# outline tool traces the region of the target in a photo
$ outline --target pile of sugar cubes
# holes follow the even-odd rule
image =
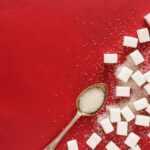
[[[143,97],[139,98],[132,102],[130,106],[127,104],[122,107],[117,106],[115,107],[109,107],[109,113],[107,117],[103,118],[99,118],[98,121],[99,124],[102,128],[105,133],[106,134],[110,134],[110,133],[115,131],[116,135],[123,136],[127,137],[125,138],[124,144],[131,150],[139,150],[143,149],[138,145],[139,139],[140,141],[140,136],[133,131],[129,133],[129,123],[130,121],[134,121],[135,125],[138,126],[149,127],[150,125],[150,105],[147,98],[148,95],[150,95],[150,71],[143,73],[139,70],[137,69],[135,70],[130,67],[126,65],[123,65],[125,66],[119,68],[117,72],[116,77],[119,81],[123,83],[123,84],[116,86],[116,88],[115,93],[116,97],[124,97],[128,98],[130,97],[132,92],[133,92],[131,87],[129,83],[128,85],[129,80],[132,80],[136,86],[140,88],[140,90],[144,90],[147,96]],[[149,32],[147,28],[144,28],[137,30],[137,39],[136,37],[124,36],[123,42],[123,46],[127,47],[134,48],[133,52],[129,54],[128,58],[129,58],[132,64],[138,68],[139,65],[144,62],[144,58],[138,49],[136,49],[138,43],[145,43],[150,41],[150,37]],[[99,143],[103,140],[98,134],[94,132],[87,140],[86,143],[91,149],[95,149]],[[104,63],[107,64],[117,64],[118,60],[118,54],[114,53],[110,54],[104,54]],[[105,149],[108,150],[121,150],[118,145],[113,142],[114,141],[110,141],[106,144]],[[72,140],[67,142],[68,150],[79,150],[78,145],[76,140]],[[150,13],[144,17],[145,21],[150,25]],[[140,114],[140,111],[145,111],[146,115]],[[117,124],[116,128],[116,132],[113,124],[115,123]],[[147,135],[150,139],[150,133],[147,133],[146,137]]]

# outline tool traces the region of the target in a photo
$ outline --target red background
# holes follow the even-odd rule
[[[119,52],[121,63],[124,58],[124,56],[132,50],[128,49],[126,50],[122,48],[122,39],[124,35],[135,35],[137,29],[145,25],[142,17],[150,11],[150,0],[58,0],[0,0],[0,90],[0,149],[5,150],[40,150],[54,138],[66,125],[76,113],[75,105],[76,97],[85,87],[98,82],[104,82],[108,84],[109,88],[109,94],[107,102],[111,102],[112,88],[115,84],[113,73],[116,67],[111,67],[103,66],[102,60],[103,52]],[[61,150],[67,150],[66,141],[77,138],[80,149],[84,150],[89,148],[84,144],[87,137],[95,130],[94,123],[97,118],[81,118],[62,140],[56,149]],[[148,139],[145,138],[140,144],[144,150],[148,150]],[[101,144],[97,149],[104,150],[104,144]]]

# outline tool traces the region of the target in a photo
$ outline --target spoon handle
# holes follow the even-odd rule
[[[55,148],[60,141],[63,137],[74,124],[81,116],[82,114],[79,112],[77,112],[77,113],[71,121],[61,133],[48,145],[42,150],[55,150]]]

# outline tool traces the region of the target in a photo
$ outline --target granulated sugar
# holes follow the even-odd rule
[[[81,112],[88,113],[86,114],[91,114],[97,111],[102,105],[104,101],[104,92],[101,90],[96,88],[92,89],[94,88],[90,89],[83,94],[80,98],[79,108]]]

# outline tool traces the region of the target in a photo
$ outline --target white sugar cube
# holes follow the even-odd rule
[[[130,121],[134,119],[135,117],[135,116],[131,109],[127,106],[125,106],[125,107],[120,110],[122,111],[120,111],[122,115],[126,120],[127,121],[129,122]]]
[[[149,94],[147,95],[150,95],[150,83],[149,83],[145,85],[144,87],[145,91]]]
[[[130,95],[130,87],[125,86],[127,87],[123,86],[116,86],[116,96],[121,97],[129,97]]]
[[[147,82],[150,82],[150,71],[149,71],[144,74],[144,75]]]
[[[113,64],[117,63],[118,61],[118,54],[104,54],[104,63]]]
[[[109,109],[110,115],[110,119],[112,123],[118,122],[122,121],[121,120],[120,108],[111,108]]]
[[[133,72],[134,71],[129,68],[125,66],[122,68],[121,68],[117,75],[117,78],[126,83],[129,79]]]
[[[138,125],[148,127],[150,123],[150,117],[149,116],[141,115],[136,115],[135,124]]]
[[[140,150],[142,149],[138,146],[140,145],[136,145],[134,148],[128,149],[131,150]]]
[[[78,145],[76,140],[70,140],[72,141],[68,141],[67,144],[68,150],[78,150]]]
[[[104,119],[99,121],[99,122],[103,129],[106,134],[110,133],[115,130],[114,129],[114,128],[111,123],[109,119],[110,118],[106,118]]]
[[[135,72],[134,72],[131,77],[138,86],[142,86],[146,81],[144,76],[139,70]]]
[[[134,133],[132,131],[128,136],[124,142],[125,144],[131,148],[134,148],[137,144],[140,139],[140,137]]]
[[[106,149],[109,150],[122,150],[112,141],[111,141],[106,145]]]
[[[142,63],[143,61],[144,63],[144,59],[142,55],[139,51],[140,50],[136,50],[129,55],[129,56],[135,65],[138,65]]]
[[[140,44],[141,43],[149,42],[150,41],[150,37],[149,32],[147,28],[145,28],[137,30],[137,33]]]
[[[150,13],[145,16],[144,17],[145,21],[150,25]]]
[[[124,121],[120,122],[118,122],[117,125],[117,135],[127,136],[128,130],[128,122]]]
[[[95,149],[98,144],[99,144],[102,139],[100,136],[95,133],[93,133],[86,142],[86,143],[91,149]]]
[[[148,107],[148,100],[146,98],[142,98],[134,102],[133,103],[134,107],[136,111],[139,111]]]
[[[150,131],[147,136],[150,138]]]
[[[146,108],[146,113],[147,111],[150,115],[150,106],[149,106]]]
[[[123,45],[124,46],[134,48],[136,48],[138,43],[138,39],[133,37],[128,36],[124,36]]]

